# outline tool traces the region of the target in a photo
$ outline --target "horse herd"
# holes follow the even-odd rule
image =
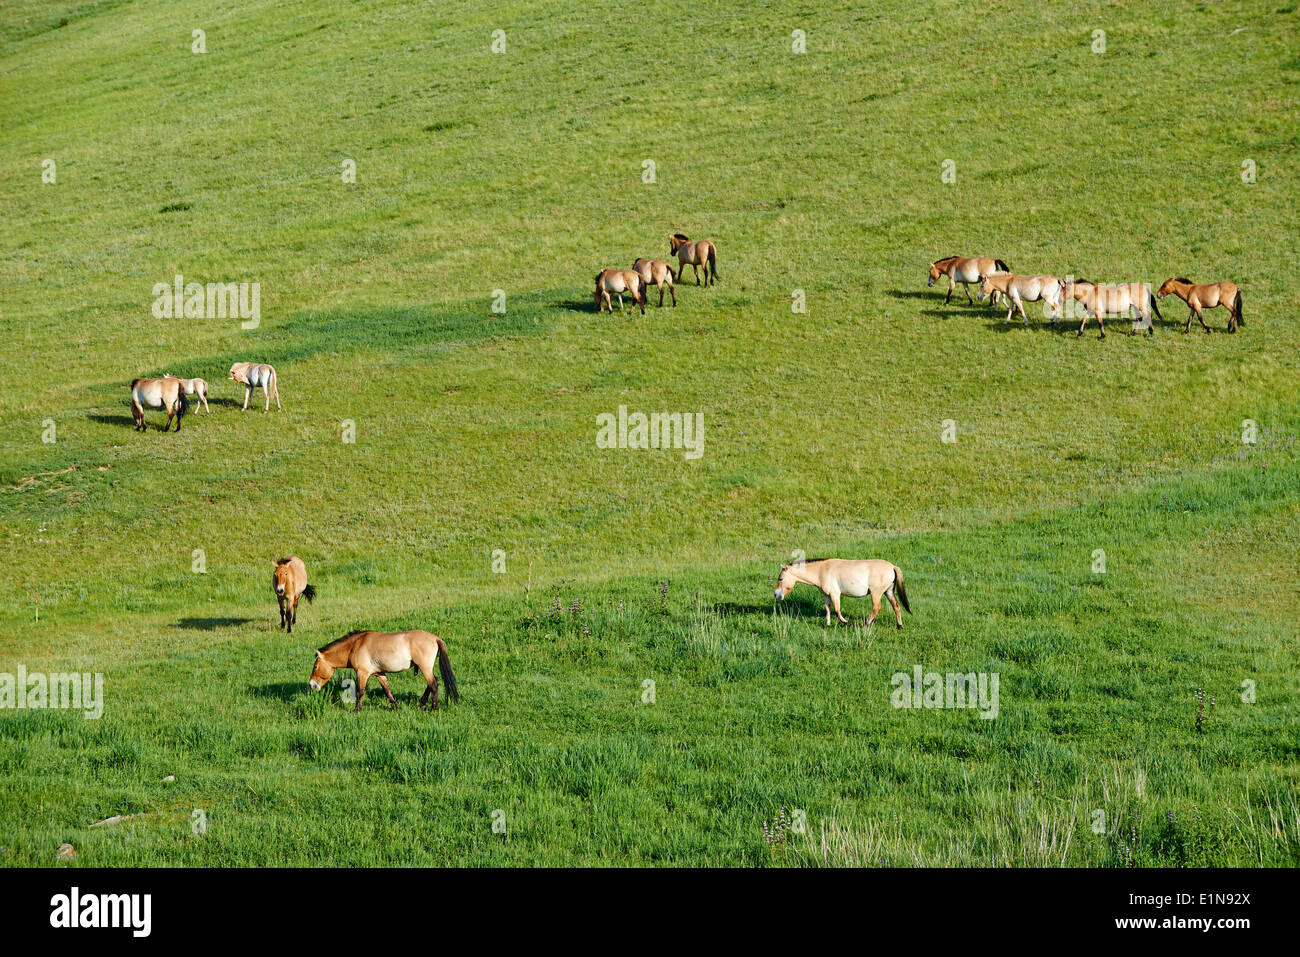
[[[356,700],[353,712],[360,712],[369,678],[376,678],[395,711],[397,704],[386,677],[409,669],[423,677],[426,687],[417,706],[434,711],[439,710],[438,673],[442,678],[450,702],[460,698],[445,639],[426,631],[416,629],[399,632],[355,630],[318,649],[308,683],[312,690],[322,690],[337,669],[352,669],[356,676]],[[872,626],[881,610],[881,598],[886,598],[892,607],[898,629],[903,629],[902,609],[912,614],[900,567],[882,559],[852,560],[826,558],[805,560],[780,566],[773,598],[783,601],[796,585],[804,584],[818,588],[824,596],[826,626],[830,626],[832,610],[840,623],[848,623],[840,608],[842,597],[871,597],[872,611],[864,625]],[[279,607],[281,629],[292,635],[300,599],[315,600],[316,587],[309,583],[305,564],[297,555],[278,559],[273,568],[272,585]]]
[[[1175,294],[1189,306],[1189,312],[1185,332],[1190,332],[1192,318],[1197,318],[1207,333],[1211,331],[1204,318],[1204,310],[1222,306],[1229,312],[1228,332],[1235,333],[1242,322],[1242,296],[1237,285],[1228,281],[1198,284],[1181,277],[1167,279],[1154,295],[1148,285],[1138,282],[1104,285],[1082,279],[1065,281],[1051,274],[1022,275],[1012,273],[1007,264],[998,258],[949,256],[929,264],[929,287],[946,275],[950,283],[944,303],[949,302],[956,285],[961,283],[970,303],[969,283],[979,283],[979,301],[990,300],[995,307],[1000,297],[1007,302],[1006,323],[1019,310],[1024,325],[1028,325],[1023,302],[1044,301],[1050,308],[1049,314],[1052,324],[1063,317],[1065,301],[1076,300],[1083,306],[1083,319],[1077,336],[1082,336],[1089,319],[1096,318],[1100,331],[1100,338],[1105,339],[1103,316],[1130,313],[1134,320],[1133,335],[1142,327],[1153,336],[1152,314],[1162,319],[1156,300]]]
[[[448,700],[456,702],[459,695],[445,640],[435,635],[419,630],[390,633],[357,629],[318,649],[308,684],[312,690],[321,690],[338,668],[351,668],[356,676],[356,700],[354,712],[360,711],[369,679],[375,676],[395,711],[397,705],[387,681],[387,674],[403,672],[408,668],[424,677],[426,689],[418,704],[423,709],[431,701],[430,711],[439,709],[438,683],[434,668],[436,664],[446,686]],[[305,563],[297,555],[278,559],[273,568],[272,585],[279,607],[281,628],[292,635],[300,599],[304,597],[311,603],[317,591],[309,582]]]
[[[1082,336],[1089,320],[1096,318],[1102,340],[1105,336],[1103,317],[1130,313],[1134,321],[1133,334],[1143,327],[1153,336],[1152,315],[1163,319],[1156,301],[1174,293],[1190,307],[1184,332],[1190,332],[1193,317],[1198,320],[1207,333],[1211,331],[1204,318],[1204,310],[1223,306],[1229,313],[1228,331],[1233,334],[1242,323],[1242,294],[1236,283],[1225,281],[1198,285],[1185,278],[1168,278],[1153,295],[1149,285],[1138,282],[1104,285],[1081,279],[1063,279],[1051,274],[1016,275],[1001,258],[949,256],[929,264],[929,287],[946,276],[949,284],[944,303],[949,303],[959,283],[973,305],[969,285],[979,283],[979,301],[989,300],[994,307],[1003,299],[1008,309],[1004,322],[1009,322],[1018,309],[1023,325],[1029,325],[1023,303],[1042,301],[1048,306],[1052,325],[1063,316],[1066,301],[1080,301],[1084,316],[1077,335]],[[679,260],[676,278],[669,261],[637,257],[631,269],[604,268],[595,277],[594,301],[597,312],[612,311],[612,296],[617,296],[620,310],[624,309],[623,293],[629,294],[644,316],[648,287],[659,289],[659,308],[667,291],[676,307],[675,282],[680,282],[686,265],[692,265],[697,286],[701,284],[700,267],[704,267],[703,286],[717,284],[717,247],[709,240],[693,241],[679,231],[670,235],[670,254]],[[183,379],[165,373],[162,377],[134,379],[130,387],[131,409],[136,430],[146,432],[145,409],[163,409],[168,416],[162,431],[169,431],[174,420],[176,432],[189,407],[188,396],[194,396],[208,413],[208,383],[200,378]],[[229,379],[245,385],[244,412],[257,388],[264,389],[266,412],[273,397],[281,409],[275,369],[267,363],[237,362],[229,370]]]
[[[160,377],[134,379],[130,387],[132,414],[136,431],[146,431],[144,412],[146,408],[161,409],[167,412],[168,418],[162,430],[167,432],[175,419],[176,431],[180,431],[180,421],[189,410],[188,396],[194,395],[206,412],[210,414],[208,403],[209,384],[202,378],[183,379],[169,374]],[[277,376],[274,368],[266,363],[236,362],[229,370],[229,379],[239,382],[245,386],[244,412],[257,386],[263,388],[266,399],[265,411],[269,411],[269,402],[273,396],[277,405],[277,410],[281,410]]]
[[[677,306],[671,265],[668,261],[636,258],[631,269],[622,270],[613,268],[603,269],[595,278],[595,304],[598,313],[608,309],[612,312],[611,294],[618,296],[620,311],[624,308],[622,295],[626,292],[640,308],[641,314],[645,314],[646,289],[655,285],[659,292],[659,307],[663,306],[665,287],[671,296],[672,306]],[[700,266],[704,267],[704,286],[714,285],[717,278],[715,245],[709,240],[692,241],[682,233],[673,233],[670,237],[670,255],[678,257],[679,265],[676,281],[680,282],[685,265],[692,265],[697,285],[701,285]]]
[[[948,277],[947,304],[960,283],[972,305],[969,284],[979,283],[979,301],[1006,301],[1008,323],[1018,308],[1024,325],[1029,325],[1023,303],[1042,301],[1049,306],[1052,323],[1063,317],[1065,302],[1076,299],[1083,305],[1084,318],[1078,333],[1081,337],[1089,319],[1095,318],[1104,339],[1103,316],[1132,313],[1135,334],[1143,326],[1152,335],[1152,314],[1161,318],[1156,301],[1172,293],[1189,305],[1186,333],[1195,317],[1209,333],[1202,311],[1222,305],[1229,313],[1229,333],[1241,324],[1242,296],[1234,282],[1196,284],[1184,278],[1167,279],[1155,294],[1142,282],[1103,286],[1086,280],[1064,280],[1049,274],[1019,275],[998,257],[949,257],[930,263],[928,286]],[[451,702],[460,699],[444,639],[419,629],[400,632],[353,631],[318,649],[308,685],[315,690],[323,688],[338,668],[353,668],[358,692],[354,711],[360,711],[369,678],[376,677],[394,710],[397,706],[385,676],[410,669],[424,678],[426,689],[418,705],[439,708],[437,673],[441,675]],[[881,611],[881,598],[889,600],[899,629],[903,628],[902,608],[911,613],[900,567],[884,559],[848,560],[827,558],[782,565],[773,596],[782,601],[798,583],[817,587],[824,596],[826,625],[830,626],[832,611],[840,622],[848,623],[841,610],[841,597],[871,597],[872,611],[865,624],[871,626]],[[638,258],[629,270],[603,269],[595,278],[596,311],[612,310],[612,297],[629,293],[644,315],[647,287],[658,286],[662,308],[665,290],[676,307],[675,282],[680,282],[686,265],[692,265],[698,284],[716,284],[716,247],[711,241],[692,241],[679,232],[670,235],[670,252],[679,262],[676,278],[668,261]],[[131,407],[137,430],[145,430],[144,409],[163,409],[168,412],[167,431],[175,417],[177,432],[188,407],[187,396],[194,395],[208,413],[208,385],[203,379],[166,376],[134,380],[131,385]],[[295,555],[276,561],[271,582],[279,605],[281,628],[292,635],[300,597],[312,602],[317,591],[308,581],[305,563]],[[281,409],[275,368],[265,363],[237,362],[229,370],[229,378],[245,386],[244,412],[257,387],[264,390],[266,413],[272,396]]]

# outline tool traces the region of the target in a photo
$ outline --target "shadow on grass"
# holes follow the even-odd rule
[[[1009,322],[1005,322],[1001,319],[991,319],[986,324],[986,328],[992,331],[1005,333],[1015,331],[1020,331],[1025,333],[1040,332],[1076,335],[1078,331],[1078,323],[1072,324],[1059,319],[1054,325],[1048,319],[1036,320],[1031,318],[1027,326],[1022,322],[1018,315]]]
[[[931,291],[923,290],[904,290],[892,289],[886,291],[886,294],[895,299],[928,299],[933,298],[935,294]]]
[[[286,366],[322,355],[344,354],[361,350],[400,351],[423,345],[476,343],[507,336],[531,336],[545,334],[552,326],[544,317],[564,307],[573,289],[514,294],[504,315],[493,313],[490,298],[451,304],[399,305],[366,309],[349,308],[306,310],[290,315],[278,324],[264,323],[235,351],[184,361],[184,372],[206,378],[214,393],[221,383],[241,391],[239,398],[210,396],[209,404],[243,407],[242,387],[228,379],[228,368],[237,361],[257,361]],[[96,418],[108,424],[131,423],[131,418]],[[285,379],[286,369],[278,368],[279,378]]]
[[[118,415],[98,413],[90,413],[87,417],[91,420],[103,424],[134,427],[134,418],[130,415]]]
[[[239,617],[226,617],[196,618],[192,617],[179,619],[172,627],[178,629],[212,631],[221,628],[236,627],[253,622],[255,619]]]
[[[708,606],[718,615],[732,615],[739,616],[758,615],[769,616],[773,611],[773,602],[770,596],[767,600],[756,600],[752,602],[723,602]]]
[[[281,682],[257,686],[250,686],[247,691],[251,696],[286,702],[290,702],[311,691],[305,678],[302,682]]]

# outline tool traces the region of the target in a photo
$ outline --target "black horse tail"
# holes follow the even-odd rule
[[[315,586],[307,583],[302,594],[307,599],[309,603],[313,601],[317,593]]]
[[[178,429],[179,427],[179,421],[187,414],[189,407],[189,402],[183,390],[180,390],[179,397],[179,406],[177,416]]]
[[[1236,324],[1239,326],[1244,325],[1242,318],[1242,295],[1239,288],[1234,300],[1234,305],[1233,307],[1236,313]]]
[[[717,280],[716,257],[716,247],[710,244],[708,254],[708,263],[710,272],[713,280]]]
[[[995,259],[995,264],[997,268],[1004,272],[1009,273],[1011,272],[1010,267],[1003,261],[999,259]]]
[[[912,614],[904,586],[901,569],[896,566],[894,567],[895,579],[895,586],[898,597],[904,609],[910,614]]]
[[[459,701],[459,695],[454,674],[449,659],[447,645],[443,639],[437,638],[439,670],[446,690],[447,698],[453,702]]]
[[[1149,303],[1156,317],[1163,320],[1163,317],[1158,308],[1157,297],[1148,290],[1149,298]]]

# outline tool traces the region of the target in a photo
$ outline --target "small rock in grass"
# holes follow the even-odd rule
[[[62,861],[66,861],[74,859],[77,853],[74,847],[68,843],[63,843],[58,849],[56,853],[56,858]]]

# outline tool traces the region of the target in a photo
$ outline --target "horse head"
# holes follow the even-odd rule
[[[326,660],[320,650],[317,650],[314,666],[309,679],[309,686],[314,690],[320,690],[332,677],[335,667]]]
[[[774,597],[778,600],[783,600],[786,596],[797,583],[797,579],[794,575],[791,565],[787,564],[781,567],[778,577],[774,593]]]

